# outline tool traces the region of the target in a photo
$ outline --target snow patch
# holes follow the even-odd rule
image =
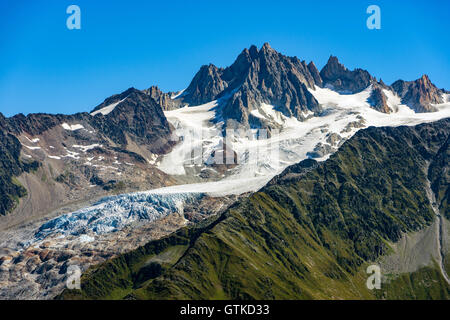
[[[32,143],[36,143],[40,141],[40,139],[39,138],[35,138],[31,139],[26,136],[25,137],[28,141]]]
[[[40,147],[35,147],[24,145],[22,145],[31,150],[38,150],[42,148]]]
[[[94,116],[98,114],[107,115],[113,111],[117,105],[118,105],[125,100],[128,96],[123,99],[119,101],[106,106],[101,109],[98,110],[91,113],[91,116]]]
[[[94,144],[85,146],[81,145],[72,145],[73,149],[74,148],[80,149],[83,153],[84,151],[84,153],[97,147],[102,147],[102,145],[100,144]]]
[[[94,237],[86,235],[81,235],[78,239],[79,242],[82,243],[87,243],[92,242],[96,239]]]
[[[181,97],[185,94],[185,90],[187,89],[184,89],[175,94],[171,96],[172,101],[173,100]]]
[[[84,129],[84,126],[80,124],[76,124],[72,125],[65,123],[64,122],[61,126],[66,130],[72,131],[76,131],[82,129]]]

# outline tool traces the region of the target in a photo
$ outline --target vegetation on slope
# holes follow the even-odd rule
[[[377,291],[377,297],[381,299],[398,300],[450,300],[450,287],[443,277],[439,269],[438,265],[431,266],[424,267],[414,272],[402,274],[389,281],[382,286],[380,291]]]
[[[28,171],[37,168],[38,164],[37,162],[25,163],[19,159],[21,147],[20,142],[13,135],[3,132],[0,128],[0,215],[4,215],[14,209],[18,202],[20,197],[26,196],[26,190],[14,177],[19,175],[24,171]]]

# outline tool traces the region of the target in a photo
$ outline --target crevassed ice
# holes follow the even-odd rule
[[[42,225],[35,234],[35,240],[41,240],[50,235],[72,235],[77,236],[90,233],[99,234],[103,234],[119,230],[128,225],[134,222],[143,220],[150,222],[161,218],[175,212],[181,212],[184,205],[200,198],[203,194],[197,193],[155,194],[149,193],[134,193],[104,198],[95,205],[70,213],[62,215]]]

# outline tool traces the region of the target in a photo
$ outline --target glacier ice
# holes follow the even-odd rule
[[[144,221],[151,222],[176,212],[182,213],[184,205],[200,199],[205,194],[199,193],[181,193],[161,194],[146,192],[141,192],[108,197],[104,198],[92,206],[70,213],[62,215],[47,222],[42,225],[35,234],[35,240],[42,240],[51,235],[71,235],[78,236],[90,233],[99,235],[116,231],[135,222]]]

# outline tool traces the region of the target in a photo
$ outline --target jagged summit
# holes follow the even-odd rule
[[[316,85],[323,85],[319,74],[313,63],[309,65],[295,57],[286,57],[275,50],[266,42],[260,49],[253,45],[243,50],[232,65],[224,69],[212,65],[202,66],[187,89],[183,101],[192,105],[203,104],[225,96],[229,97],[222,109],[220,117],[224,119],[227,127],[249,126],[270,127],[265,121],[251,114],[251,110],[256,110],[263,104],[273,105],[287,117],[295,117],[299,119],[304,119],[307,113],[320,111],[320,107],[317,101],[308,90]]]
[[[107,98],[99,105],[92,110],[91,114],[94,115],[98,114],[101,112],[96,112],[104,108],[120,101],[128,97],[130,94],[134,93],[138,93],[141,91],[133,87],[131,87],[119,94],[112,95],[112,96]]]
[[[344,65],[339,62],[338,58],[331,55],[327,63],[322,69],[320,73],[322,80],[324,85],[329,87],[335,90],[347,93],[356,93],[361,91],[365,89],[370,85],[376,82],[376,79],[370,75],[368,71],[358,68],[352,71],[348,70]]]
[[[151,87],[143,91],[152,98],[161,106],[164,111],[172,110],[180,107],[181,106],[180,102],[181,101],[171,98],[177,94],[173,92],[164,93],[159,87],[155,86],[151,86]]]
[[[437,88],[430,80],[428,76],[426,74],[414,81],[408,81],[398,80],[391,85],[393,89],[401,99],[402,103],[407,105],[417,112],[432,112],[437,110],[432,104],[444,103],[443,98],[442,98],[444,91]]]
[[[312,60],[307,66],[309,71],[313,78],[316,85],[320,87],[324,86],[323,85],[323,81],[320,75],[320,73]]]

